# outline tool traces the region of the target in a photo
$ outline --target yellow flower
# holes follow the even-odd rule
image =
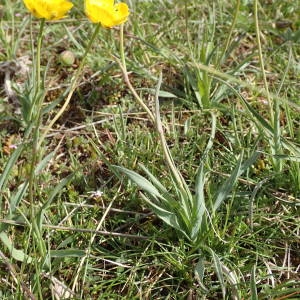
[[[85,0],[85,13],[90,20],[94,23],[101,23],[102,26],[111,28],[112,27],[124,23],[129,15],[129,10],[127,4],[123,3],[114,4],[114,0]]]
[[[72,8],[73,4],[70,2],[66,0],[23,0],[24,3],[27,8],[35,17],[39,18],[43,18],[49,20],[57,20],[62,18],[65,17],[66,13]]]

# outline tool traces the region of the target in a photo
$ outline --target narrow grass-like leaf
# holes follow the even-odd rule
[[[1,232],[0,235],[0,239],[5,246],[7,248],[11,255],[15,260],[27,263],[31,263],[32,262],[32,258],[26,254],[25,255],[24,251],[17,249],[13,246],[13,244],[6,233],[5,232]]]
[[[204,260],[201,256],[196,264],[195,271],[200,280],[203,281],[204,277],[205,266],[204,265]]]
[[[45,106],[42,110],[42,115],[44,115],[51,112],[52,111],[62,102],[64,98],[63,95],[62,96],[58,98],[59,99],[53,101],[46,105]]]
[[[195,211],[195,215],[193,219],[193,226],[191,234],[192,240],[196,239],[200,229],[203,222],[203,216],[206,210],[204,190],[205,180],[206,175],[205,173],[205,169],[204,165],[208,154],[213,145],[213,141],[215,136],[216,128],[216,115],[213,113],[211,113],[212,121],[212,127],[210,137],[208,141],[201,160],[197,174],[195,186],[195,209],[193,210],[193,214]]]
[[[70,175],[63,179],[58,183],[50,194],[47,200],[40,209],[38,213],[37,220],[39,227],[40,229],[42,226],[43,220],[43,216],[45,211],[51,204],[54,199],[61,190],[71,181],[74,176],[74,174],[70,174]]]
[[[199,167],[195,186],[195,207],[193,213],[193,226],[192,230],[191,235],[192,240],[196,239],[202,224],[203,216],[205,213],[206,209],[204,192],[205,176],[204,165],[202,162]]]
[[[67,249],[63,250],[50,250],[50,257],[53,258],[57,258],[74,257],[84,257],[86,255],[86,251],[77,249]]]
[[[251,300],[258,300],[258,296],[257,292],[256,283],[255,275],[256,271],[256,266],[254,265],[251,271],[250,287],[251,291]]]
[[[233,300],[237,300],[241,299],[240,289],[239,291],[238,286],[239,280],[237,274],[232,270],[231,270],[225,265],[221,262],[221,265],[223,273],[226,278],[228,283],[230,284],[231,292],[231,297]]]
[[[135,172],[126,168],[118,166],[112,166],[116,169],[128,176],[139,188],[148,193],[157,197],[161,197],[161,195],[157,189],[152,185],[152,183],[147,180],[147,179]]]
[[[74,176],[74,174],[70,174],[70,175],[63,179],[58,183],[50,194],[46,202],[43,204],[42,209],[47,209],[50,205],[59,192],[71,181]]]
[[[300,157],[298,157],[287,155],[274,155],[274,156],[276,159],[285,160],[296,162],[300,162]]]
[[[213,207],[213,211],[215,212],[226,198],[232,189],[237,180],[240,175],[241,171],[242,159],[242,155],[241,155],[236,166],[231,175],[221,186],[217,191],[216,194],[216,196]]]
[[[243,153],[241,156],[234,170],[231,175],[222,185],[217,191],[216,194],[216,199],[213,207],[213,211],[215,212],[226,198],[232,189],[237,180],[242,174],[244,172],[256,161],[260,154],[258,152],[254,152],[251,157],[247,159],[244,163],[242,163],[242,159]]]
[[[25,145],[21,144],[15,150],[10,157],[7,163],[6,164],[2,174],[0,176],[0,190],[3,190],[9,178],[9,174],[12,169],[16,163],[19,157],[23,150],[24,146]]]
[[[186,238],[190,239],[190,238],[184,229],[179,223],[179,222],[178,218],[176,214],[163,208],[156,204],[148,198],[142,193],[141,194],[141,195],[143,199],[151,208],[156,215],[168,225],[183,233]]]
[[[71,30],[64,24],[63,25],[63,26],[69,38],[69,39],[76,48],[82,52],[84,52],[85,49],[84,49],[83,45],[79,43],[77,38],[76,38]]]
[[[206,177],[204,165],[208,154],[213,145],[214,140],[216,132],[216,115],[213,113],[211,113],[212,121],[211,129],[211,133],[203,154],[198,170],[197,175],[195,186],[195,195],[194,199],[195,203],[193,211],[193,226],[191,234],[192,239],[195,240],[203,223],[203,216],[205,213],[206,209],[204,191],[205,177]]]
[[[213,261],[215,268],[217,277],[218,277],[222,291],[223,299],[227,298],[226,297],[226,288],[223,274],[221,261],[214,251],[210,248],[208,248],[212,256]]]
[[[28,182],[24,182],[26,183],[23,183],[19,186],[17,191],[16,194],[12,195],[9,202],[10,208],[8,215],[6,217],[7,220],[11,220],[14,216],[16,209],[23,198],[24,195],[27,190],[28,186]],[[9,225],[7,224],[1,223],[0,226],[0,231],[5,231],[6,229]]]
[[[166,91],[160,90],[158,93],[159,98],[177,98],[177,96],[171,93]],[[141,88],[137,90],[144,90],[154,95],[155,95],[156,91],[155,89],[145,88]]]
[[[16,209],[23,198],[23,197],[27,190],[28,186],[28,182],[24,182],[19,186],[17,191],[15,195],[13,195],[10,199],[10,215],[11,217],[13,213],[14,214]]]
[[[35,171],[35,175],[38,175],[47,165],[49,161],[53,158],[55,153],[57,152],[55,151],[53,151],[47,155],[40,161],[36,167],[34,173]]]
[[[250,166],[254,164],[260,155],[260,153],[258,152],[254,152],[247,160],[243,162],[241,168],[240,175],[247,170]]]
[[[299,161],[300,153],[300,148],[298,147],[294,144],[289,141],[285,140],[287,139],[282,138],[282,143],[283,147],[289,151],[291,152],[289,153],[293,153],[294,157],[292,156],[289,157],[289,160]]]
[[[202,257],[200,257],[195,267],[195,276],[197,280],[197,282],[202,290],[206,293],[208,292],[208,290],[205,286],[203,282],[205,269],[204,260]]]
[[[163,193],[167,194],[168,192],[167,190],[155,176],[142,164],[139,164],[139,165],[141,168],[147,175],[155,186]]]

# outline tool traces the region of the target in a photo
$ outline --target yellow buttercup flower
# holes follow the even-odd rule
[[[122,23],[126,22],[127,18],[129,15],[129,10],[127,4],[123,3],[114,4],[114,0],[85,0],[85,13],[90,20],[94,23],[101,23],[102,26],[111,28],[111,27],[122,24]]]
[[[27,8],[35,17],[39,18],[43,18],[49,20],[57,20],[62,18],[65,17],[66,13],[72,8],[73,4],[70,2],[66,0],[23,0],[24,3]]]

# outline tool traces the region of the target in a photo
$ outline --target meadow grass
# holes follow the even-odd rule
[[[39,66],[36,53],[41,21],[30,17],[22,2],[4,0],[0,7],[0,84],[0,205],[0,299],[298,299],[300,295],[300,245],[299,241],[300,223],[300,111],[299,88],[300,71],[299,52],[300,37],[299,8],[296,1],[237,1],[233,3],[222,1],[128,1],[131,11],[130,19],[121,28],[101,29],[85,55],[95,28],[84,15],[82,1],[74,1],[75,6],[66,19],[44,23],[44,35]],[[69,67],[60,63],[60,53],[66,50],[72,51],[76,61]],[[8,64],[14,71],[5,71]]]

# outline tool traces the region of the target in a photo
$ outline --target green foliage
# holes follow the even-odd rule
[[[298,298],[300,288],[298,274],[300,179],[299,82],[299,6],[297,1],[235,1],[126,1],[132,12],[124,28],[124,51],[130,88],[123,78],[119,28],[101,29],[95,36],[96,42],[88,44],[96,27],[86,20],[83,1],[75,1],[71,13],[61,21],[46,22],[43,28],[37,19],[30,17],[22,2],[7,0],[0,3],[0,244],[0,299],[61,299],[73,295],[74,299],[264,299]],[[5,73],[4,67],[24,56],[29,57],[26,74],[19,72]],[[75,62],[65,67],[59,61],[60,54],[69,50],[75,55]],[[40,64],[37,55],[37,46],[42,37]],[[8,96],[7,87],[16,94],[16,102]],[[88,45],[91,51],[85,54]]]

